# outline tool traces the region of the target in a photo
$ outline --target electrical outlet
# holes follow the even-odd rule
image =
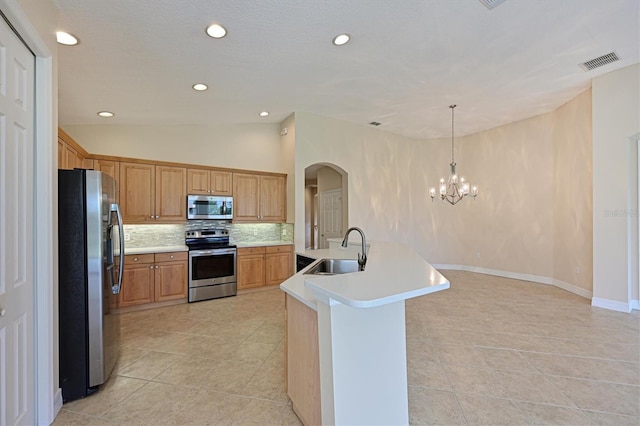
[[[285,236],[287,235],[287,230],[285,229],[282,230],[282,235]]]
[[[258,233],[257,229],[254,229],[253,231],[253,235],[256,236],[258,235]]]
[[[124,241],[130,241],[130,235],[129,233],[125,233],[124,236]]]

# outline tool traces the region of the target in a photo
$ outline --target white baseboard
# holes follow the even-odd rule
[[[592,291],[587,290],[569,283],[560,280],[554,279],[552,281],[552,285],[563,289],[574,294],[581,296],[588,299],[592,299],[593,294]]]
[[[593,297],[591,304],[592,306],[621,312],[630,313],[632,309],[632,303],[628,303],[617,301],[599,298]]]
[[[61,388],[58,388],[54,396],[54,420],[57,415],[61,409],[63,405],[62,391]]]
[[[640,310],[640,300],[632,300],[631,303],[631,309],[634,310]]]
[[[572,284],[567,283],[563,281],[547,277],[536,275],[497,270],[472,266],[451,264],[434,264],[433,266],[437,269],[450,270],[460,270],[484,274],[533,282],[543,284],[552,285],[580,296],[588,299],[592,299],[592,292],[581,288]]]

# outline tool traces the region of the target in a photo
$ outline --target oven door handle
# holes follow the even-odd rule
[[[232,254],[236,253],[236,249],[214,249],[210,250],[196,250],[190,251],[190,255],[193,256],[217,255],[228,254]]]

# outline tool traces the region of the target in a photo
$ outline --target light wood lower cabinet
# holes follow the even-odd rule
[[[288,278],[293,275],[293,245],[280,245],[278,246],[254,247],[239,248],[237,254],[237,269],[238,289],[244,289],[261,287],[267,285],[278,285]]]
[[[290,296],[286,293],[285,306],[285,384],[288,395],[292,402],[294,410],[305,425],[322,425],[321,406],[319,354],[317,312]]]
[[[119,306],[124,307],[184,298],[187,296],[188,265],[187,260],[188,252],[165,253],[130,255],[125,256],[125,262],[122,287],[119,296]]]

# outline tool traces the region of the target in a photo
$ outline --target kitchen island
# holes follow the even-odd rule
[[[305,424],[408,424],[408,410],[405,311],[405,300],[450,288],[447,279],[409,247],[397,243],[373,242],[368,252],[368,260],[364,271],[335,275],[304,275],[317,263],[315,262],[280,285],[286,296],[286,387],[295,411]],[[334,248],[304,252],[305,256],[316,258],[356,259],[359,248],[350,245],[346,248]]]

